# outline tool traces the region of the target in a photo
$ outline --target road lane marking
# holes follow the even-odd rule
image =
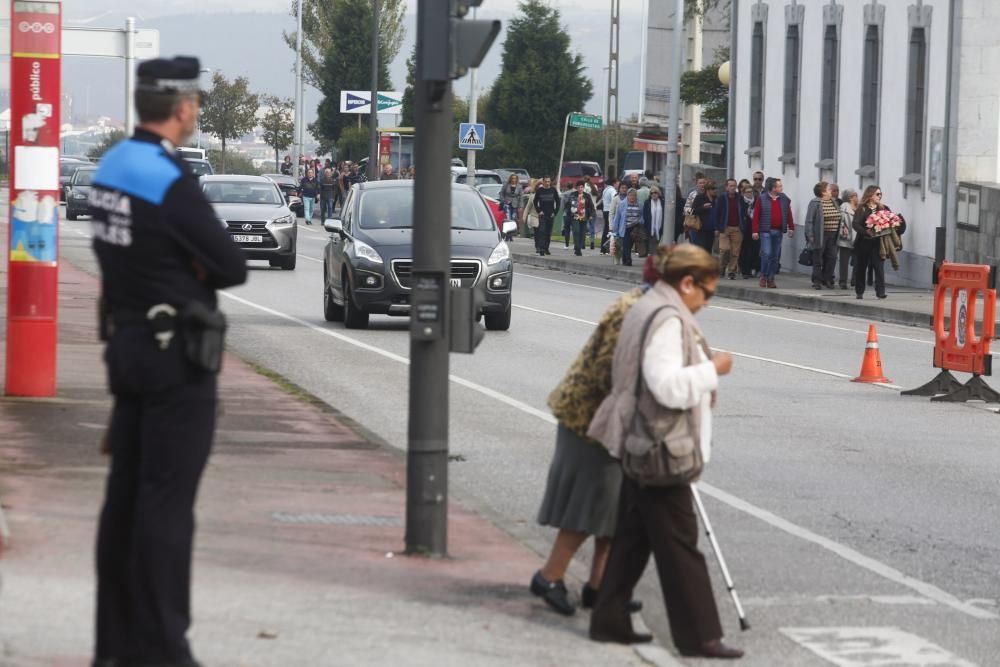
[[[727,350],[721,348],[713,347],[714,350],[727,352],[734,356],[805,371],[843,379],[853,379],[853,376],[842,373],[770,358]],[[580,323],[596,327],[598,323],[591,321],[545,310],[512,304],[516,308]],[[896,390],[902,390],[901,386],[893,384],[875,383],[872,386]]]
[[[839,326],[765,313],[742,308],[729,307],[712,304],[710,310],[719,310],[740,313],[746,315],[761,317],[794,323],[866,335],[868,330],[857,330]],[[614,290],[576,283],[540,277],[518,271],[516,275],[537,280],[573,286],[605,292],[621,294],[628,290]],[[906,341],[926,345],[933,345],[935,342],[888,334],[880,334],[881,338]]]
[[[930,584],[908,576],[870,557],[790,522],[772,513],[706,483],[700,481],[699,486],[708,495],[789,534],[821,547],[856,565],[894,582],[916,591],[922,595],[978,619],[992,620],[1000,619],[1000,615],[963,602],[954,596]],[[227,292],[220,292],[224,297],[246,306],[302,326],[353,346],[408,366],[410,361],[402,356],[363,342],[283,312],[261,305]],[[537,418],[551,425],[557,425],[557,421],[551,414],[484,386],[454,375],[449,375],[450,381]]]
[[[985,620],[1000,620],[1000,615],[965,602],[935,586],[909,576],[873,558],[791,522],[711,485],[700,481],[698,487],[708,495],[729,506],[752,516],[795,537],[814,544],[857,566],[917,592],[925,597],[950,607],[974,618]]]
[[[973,663],[962,659],[921,637],[894,627],[814,627],[810,628],[780,628],[780,632],[798,644],[837,667],[855,667],[875,665],[904,665],[915,667],[978,667]]]
[[[303,259],[319,263],[323,263],[324,261],[325,260],[314,258],[297,252],[297,256]]]
[[[357,340],[329,329],[262,305],[256,303],[227,292],[220,292],[223,296],[254,309],[294,323],[367,351],[408,366],[409,359],[383,349]],[[449,375],[449,379],[454,383],[481,394],[491,399],[502,403],[543,420],[552,425],[558,424],[556,420],[549,412],[541,410],[484,386],[454,375]]]

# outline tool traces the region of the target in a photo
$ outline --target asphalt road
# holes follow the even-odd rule
[[[868,322],[719,300],[699,316],[711,345],[737,354],[733,374],[723,380],[715,415],[713,458],[701,484],[706,506],[754,628],[742,634],[717,568],[710,564],[728,638],[747,649],[746,665],[1000,665],[1000,533],[997,529],[1000,415],[985,406],[945,405],[900,397],[894,389],[850,383],[860,368]],[[534,524],[554,443],[555,425],[544,403],[607,306],[627,285],[539,270],[516,271],[513,326],[508,333],[489,332],[474,356],[451,355],[451,453],[462,457],[449,468],[454,499],[475,506],[541,553],[547,550],[554,532]],[[299,227],[299,268],[289,273],[255,262],[248,285],[231,291],[222,303],[231,321],[230,346],[243,357],[280,374],[337,409],[395,448],[406,449],[408,319],[373,317],[368,331],[350,331],[322,320],[322,257],[326,234],[316,225]],[[885,324],[878,329],[885,373],[900,387],[914,387],[932,378],[930,332]],[[670,638],[652,567],[636,592],[646,603],[645,620],[667,646]],[[87,221],[63,225],[63,252],[79,266],[91,265]],[[585,553],[573,572],[584,573]]]

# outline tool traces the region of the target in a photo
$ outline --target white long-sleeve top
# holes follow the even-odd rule
[[[681,320],[676,317],[670,317],[654,331],[647,344],[642,361],[642,371],[647,387],[660,405],[675,409],[689,409],[699,405],[701,409],[700,441],[704,463],[708,463],[711,453],[711,396],[718,386],[718,375],[714,366],[699,345],[698,352],[700,363],[684,367],[684,358]]]

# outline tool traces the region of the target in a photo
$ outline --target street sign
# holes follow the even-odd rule
[[[572,127],[590,129],[602,129],[603,125],[601,116],[579,113],[571,113],[569,120],[569,125]]]
[[[61,32],[62,40],[62,56],[118,57],[116,58],[126,58],[126,30],[116,28],[96,28],[64,27]],[[135,39],[135,59],[144,60],[160,57],[160,38],[159,31],[154,29],[138,29],[134,31]],[[0,56],[10,56],[10,25],[0,25]]]
[[[354,114],[371,114],[371,91],[341,91],[340,112]],[[378,96],[378,102],[377,107],[378,113],[397,114],[402,114],[402,106],[403,92],[393,91],[379,91]]]
[[[485,124],[461,123],[458,136],[459,144],[459,148],[465,150],[481,150],[485,148],[485,144],[486,128]]]

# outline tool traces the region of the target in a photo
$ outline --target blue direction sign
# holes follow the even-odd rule
[[[461,123],[458,136],[459,142],[459,148],[465,150],[482,150],[485,146],[486,126],[483,124]]]

